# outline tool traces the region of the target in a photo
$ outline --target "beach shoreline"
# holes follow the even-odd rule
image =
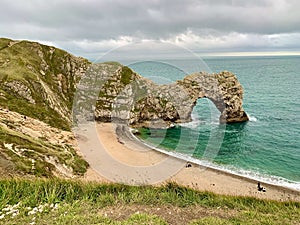
[[[224,171],[196,164],[186,160],[167,155],[163,152],[159,152],[150,147],[145,145],[135,137],[133,135],[126,126],[120,126],[110,123],[95,123],[97,134],[100,141],[110,156],[116,160],[130,166],[135,167],[144,166],[149,168],[171,159],[171,165],[177,164],[178,169],[173,171],[167,178],[155,183],[155,185],[160,185],[172,182],[201,191],[209,191],[217,194],[237,196],[244,196],[281,201],[296,201],[300,202],[300,191],[276,185],[260,182],[262,186],[266,188],[266,192],[258,191],[257,185],[258,181],[253,179],[234,174]],[[96,162],[91,162],[86,158],[91,167],[86,174],[84,180],[102,182],[119,182],[116,180],[110,179],[101,173],[97,167]]]

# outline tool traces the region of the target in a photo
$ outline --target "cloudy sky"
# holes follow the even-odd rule
[[[263,52],[300,54],[300,0],[165,0],[53,0],[49,1],[43,0],[1,0],[0,15],[0,36],[15,39],[22,39],[33,40],[59,47],[78,55],[90,58],[103,53],[119,46],[150,40],[156,40],[181,46],[203,55],[220,54],[251,54],[255,52],[265,53]]]

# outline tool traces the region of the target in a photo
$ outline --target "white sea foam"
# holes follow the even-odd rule
[[[300,191],[300,182],[292,181],[289,180],[281,177],[269,175],[267,174],[263,174],[259,172],[241,169],[228,165],[219,165],[209,161],[203,160],[198,159],[193,157],[192,156],[181,153],[169,151],[154,147],[147,143],[139,139],[134,135],[132,133],[132,135],[137,141],[141,142],[145,145],[157,151],[183,160],[188,161],[195,164],[209,168],[215,169],[221,171],[223,171],[230,174],[236,175],[269,184],[288,188]]]
[[[257,118],[253,116],[249,115],[248,115],[250,123],[251,122],[257,122]]]
[[[223,171],[230,174],[236,175],[269,184],[288,188],[300,191],[300,182],[292,181],[289,180],[281,177],[264,174],[258,172],[247,170],[237,168],[233,166],[225,165],[220,165],[207,161],[194,158],[191,156],[186,155],[181,153],[177,153],[165,151],[163,152],[167,154],[196,164],[202,166],[218,170]]]
[[[181,123],[180,126],[192,129],[196,129],[202,122],[201,121],[196,113],[192,113],[191,115],[192,121],[184,123]]]
[[[215,126],[220,124],[219,120],[218,118],[214,118],[210,120],[201,120],[196,114],[192,114],[192,121],[190,122],[184,123],[180,123],[180,126],[192,129],[196,129],[199,128],[200,125],[211,125]]]
[[[204,123],[199,120],[193,120],[193,121],[185,123],[181,123],[180,126],[192,129],[196,129],[201,123]]]

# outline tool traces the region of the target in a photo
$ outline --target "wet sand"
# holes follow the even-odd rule
[[[92,152],[87,154],[83,151],[83,155],[91,165],[91,169],[88,170],[84,179],[89,181],[110,182],[122,182],[132,184],[151,184],[160,185],[171,181],[184,186],[190,187],[197,190],[204,191],[210,191],[219,194],[238,196],[249,196],[264,199],[270,199],[280,201],[300,201],[300,192],[298,191],[278,186],[262,183],[260,184],[266,188],[266,192],[257,191],[257,181],[214,169],[204,167],[158,152],[143,144],[128,135],[124,134],[124,130],[120,130],[110,123],[97,123],[96,128],[98,137],[101,143],[105,148],[106,153],[119,163],[125,166],[119,171],[115,173],[127,173],[126,168],[128,168],[129,179],[131,174],[137,174],[141,170],[146,170],[145,175],[142,171],[136,178],[133,176],[132,182],[121,180],[101,172],[101,168],[97,167],[97,160],[88,160],[95,157]],[[134,183],[134,179],[140,179],[142,176],[144,183],[140,182]],[[110,170],[115,171],[114,165],[112,165]],[[134,168],[135,173],[130,170]]]

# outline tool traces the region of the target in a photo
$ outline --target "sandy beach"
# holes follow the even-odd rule
[[[209,168],[190,163],[183,160],[153,150],[139,142],[124,135],[122,130],[116,130],[115,124],[107,123],[97,123],[95,128],[100,142],[104,147],[106,156],[90,148],[79,148],[82,154],[90,164],[91,167],[86,174],[84,179],[89,181],[110,182],[123,182],[124,178],[121,174],[127,174],[128,178],[132,184],[139,184],[134,182],[135,179],[143,179],[144,184],[152,184],[159,185],[170,181],[202,191],[210,191],[219,194],[238,196],[250,196],[265,199],[270,199],[280,201],[300,201],[300,192],[290,189],[278,186],[262,183],[260,184],[266,188],[266,192],[257,191],[257,181]],[[106,165],[107,160],[103,161],[103,157],[111,158],[109,172],[103,170]],[[85,138],[89,139],[89,135],[84,135],[83,140]],[[114,170],[121,175],[116,177]],[[98,167],[100,163],[103,167]],[[187,163],[190,165],[187,168]]]

